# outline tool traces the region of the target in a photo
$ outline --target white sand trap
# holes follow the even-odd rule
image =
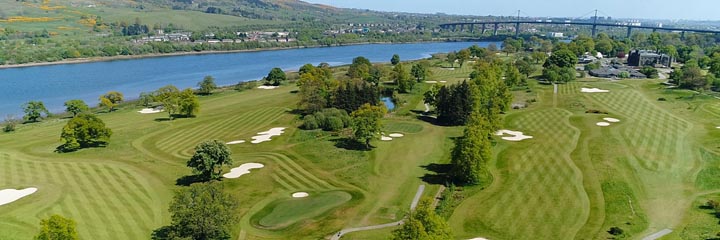
[[[163,112],[163,110],[158,110],[151,108],[145,108],[139,111],[138,112],[142,114],[151,114]]]
[[[286,128],[282,127],[277,127],[279,128],[273,128],[268,131],[258,133],[258,136],[254,136],[252,137],[253,141],[251,141],[251,143],[256,144],[264,142],[271,141],[272,136],[279,136],[283,134]]]
[[[248,170],[263,168],[264,166],[263,164],[255,163],[245,163],[236,168],[232,168],[230,172],[223,175],[224,178],[232,178],[230,179],[238,178],[243,175],[250,173],[250,171]]]
[[[440,83],[447,83],[447,81],[440,81]]]
[[[513,135],[510,137],[502,137],[503,140],[512,141],[520,141],[533,138],[533,136],[528,136],[524,134],[525,133],[518,131],[504,130],[500,130],[495,133],[495,135],[499,136],[508,135]]]
[[[610,123],[606,122],[599,122],[595,124],[598,126],[605,127],[607,126],[610,126]]]
[[[393,139],[394,138],[390,137],[382,135],[380,140],[383,141],[392,141]]]
[[[292,196],[294,198],[304,198],[309,196],[310,195],[306,192],[295,192],[297,193],[293,193]]]
[[[609,90],[605,90],[596,88],[581,88],[581,92],[586,93],[605,93],[609,92]]]
[[[261,89],[268,90],[276,89],[280,86],[260,86],[256,88]]]
[[[720,129],[720,126],[717,126],[719,127],[715,127],[718,129]]]
[[[399,138],[404,137],[404,134],[398,133],[394,133],[387,135],[392,138]]]
[[[228,145],[231,145],[244,143],[247,141],[243,140],[236,140],[238,141],[233,141],[225,143]]]
[[[425,81],[425,83],[435,84],[439,82],[437,81]]]
[[[487,238],[477,237],[478,238],[467,239],[470,240],[489,240]]]
[[[38,188],[26,188],[21,190],[13,189],[6,189],[0,190],[0,206],[10,203],[32,194],[36,192]]]
[[[616,123],[620,122],[620,120],[615,118],[603,118],[603,120],[606,120],[604,121],[612,123]]]
[[[426,103],[424,104],[425,108],[425,113],[429,112],[430,111],[430,107],[429,104]]]

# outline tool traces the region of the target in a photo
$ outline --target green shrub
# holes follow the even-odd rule
[[[337,131],[341,130],[350,126],[351,120],[348,114],[343,110],[332,108],[324,109],[320,111],[310,115],[306,115],[303,119],[303,123],[302,128],[307,130],[322,129],[326,131]]]
[[[308,130],[314,130],[319,128],[319,125],[316,119],[313,115],[308,115],[303,118],[303,123],[302,128]]]

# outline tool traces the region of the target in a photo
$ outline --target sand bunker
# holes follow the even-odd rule
[[[253,141],[251,141],[251,143],[256,144],[268,141],[270,141],[273,136],[279,136],[283,134],[286,128],[282,127],[277,127],[279,128],[273,128],[268,131],[258,133],[258,136],[256,136],[252,137]]]
[[[430,107],[429,104],[426,103],[424,104],[425,108],[425,113],[429,112],[430,111]]]
[[[32,194],[36,192],[38,188],[26,188],[21,190],[13,189],[6,189],[0,190],[0,206],[10,203]]]
[[[503,130],[500,130],[494,134],[498,136],[509,135],[513,135],[510,137],[502,137],[503,140],[512,141],[520,141],[533,138],[533,136],[528,136],[524,134],[525,133],[519,131]]]
[[[232,168],[230,172],[223,175],[224,178],[238,178],[243,175],[250,173],[250,171],[248,170],[263,168],[264,166],[263,164],[255,163],[245,163],[247,164],[243,164],[236,168]]]
[[[470,240],[489,240],[487,238],[477,237],[478,238],[467,239]]]
[[[270,90],[278,88],[280,86],[260,86],[256,88],[260,89],[269,90]]]
[[[441,83],[447,83],[447,81],[438,81]]]
[[[603,120],[606,120],[604,121],[612,123],[616,123],[620,122],[620,120],[615,118],[603,118]]]
[[[392,141],[393,139],[393,138],[386,136],[382,135],[380,140],[383,141]]]
[[[596,88],[581,88],[581,92],[586,93],[605,93],[609,92],[609,90],[605,90]]]
[[[606,122],[599,122],[595,124],[598,126],[605,127],[607,126],[610,126],[610,123]]]
[[[163,110],[158,110],[151,108],[145,108],[139,111],[138,112],[142,114],[151,114],[163,112]]]
[[[404,135],[400,133],[394,133],[387,135],[392,138],[399,138],[404,137]]]
[[[435,84],[439,82],[437,81],[425,81],[425,83]]]
[[[292,196],[294,198],[304,198],[309,196],[310,195],[306,192],[295,192],[297,193],[293,193]]]
[[[231,145],[244,143],[247,141],[243,140],[236,140],[238,141],[233,141],[225,143],[228,145]]]

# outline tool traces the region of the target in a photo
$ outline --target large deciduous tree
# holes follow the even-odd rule
[[[122,93],[115,91],[111,91],[99,97],[100,105],[108,108],[109,113],[110,112],[114,111],[116,106],[121,102],[125,100]]]
[[[216,88],[217,90],[217,85],[216,85],[213,77],[211,76],[206,76],[198,85],[199,89],[198,90],[199,93],[205,95],[210,95]]]
[[[66,107],[66,111],[73,114],[73,116],[75,116],[80,113],[84,112],[89,111],[89,106],[82,100],[77,99],[73,100],[65,101],[64,106]]]
[[[370,140],[377,136],[382,128],[381,118],[386,114],[387,110],[384,106],[375,106],[368,104],[364,104],[357,110],[351,113],[353,133],[353,138],[357,141],[364,144],[366,148],[370,149]]]
[[[471,116],[466,128],[462,137],[456,140],[454,148],[451,155],[451,163],[452,167],[450,173],[451,178],[456,182],[460,184],[474,185],[480,183],[485,164],[492,156],[492,146],[490,139],[493,129],[487,118],[478,112],[474,112]]]
[[[567,49],[560,49],[560,50],[553,52],[551,56],[548,58],[543,66],[545,67],[549,67],[553,65],[562,68],[569,67],[573,68],[578,62],[578,58],[576,54],[571,51]]]
[[[78,234],[76,228],[76,224],[74,220],[58,215],[53,215],[46,219],[42,219],[40,222],[40,232],[33,238],[36,240],[75,240],[79,239]]]
[[[200,106],[197,96],[193,93],[192,89],[186,89],[180,92],[174,85],[168,85],[155,91],[154,95],[156,100],[162,103],[164,109],[168,114],[168,115],[171,120],[179,115],[185,117],[193,117],[199,112]]]
[[[221,183],[197,183],[192,185],[188,188],[184,188],[176,192],[169,209],[171,216],[171,225],[155,230],[152,235],[152,239],[159,240],[188,239],[202,240],[231,239],[231,229],[239,220],[237,213],[238,203],[236,198],[225,192]]]
[[[23,109],[25,114],[24,117],[25,121],[32,122],[38,122],[41,118],[49,116],[50,114],[49,112],[42,101],[30,101],[24,104],[23,105]]]
[[[231,151],[222,141],[215,140],[200,143],[195,149],[195,153],[187,163],[187,166],[193,168],[194,172],[206,180],[218,179],[222,171],[222,167],[225,165],[232,165],[233,161],[231,157]]]
[[[57,149],[62,152],[74,151],[83,148],[90,147],[103,146],[107,145],[112,134],[112,132],[101,119],[94,115],[87,113],[81,113],[69,121],[62,129],[61,136],[65,143]]]
[[[398,90],[403,93],[407,93],[412,90],[415,84],[415,81],[411,78],[410,74],[406,71],[404,65],[402,64],[398,64],[393,70],[392,78],[394,83],[398,86]]]
[[[282,69],[278,68],[273,68],[268,74],[265,78],[265,81],[269,84],[274,86],[278,86],[282,83],[280,82],[287,80],[286,74],[285,73]]]
[[[411,212],[403,226],[397,229],[392,232],[392,240],[449,240],[454,239],[450,226],[442,217],[436,214],[434,209],[433,209],[431,200],[425,198],[420,201],[415,209]]]

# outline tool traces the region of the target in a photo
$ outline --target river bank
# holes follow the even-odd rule
[[[220,54],[224,54],[248,52],[276,51],[283,50],[313,48],[325,48],[347,46],[382,44],[413,44],[447,42],[454,42],[448,39],[447,40],[404,42],[367,42],[342,44],[324,45],[298,46],[294,47],[283,47],[261,48],[237,50],[217,51],[201,51],[185,52],[163,53],[158,53],[138,55],[123,55],[104,57],[78,58],[51,62],[39,62],[18,64],[0,65],[0,69],[21,68],[56,65],[77,64],[97,62],[104,62],[122,60],[168,57],[178,56],[199,55]]]

